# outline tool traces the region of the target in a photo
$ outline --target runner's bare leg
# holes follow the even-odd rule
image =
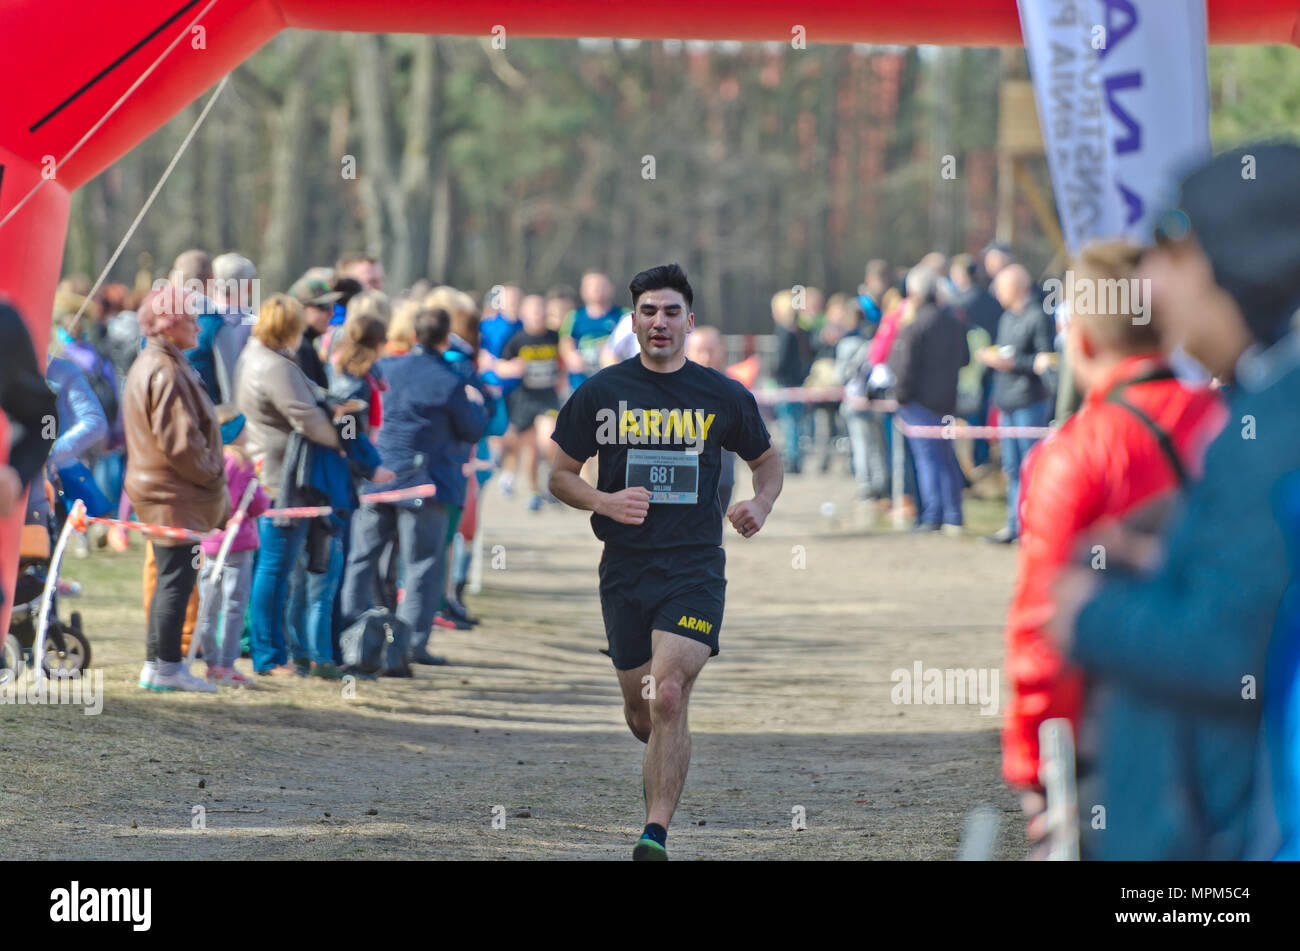
[[[656,823],[667,829],[680,798],[689,766],[691,745],[688,724],[688,700],[693,683],[711,654],[709,645],[666,631],[654,630],[652,634],[652,657],[650,673],[653,677],[654,696],[649,701],[651,729],[645,752],[643,769],[647,807],[647,823]]]
[[[538,480],[538,447],[536,437],[535,427],[531,424],[528,429],[521,431],[518,435],[518,444],[519,461],[526,469],[529,479],[530,490],[535,494],[540,492]]]
[[[625,718],[632,733],[643,743],[649,741],[651,730],[651,721],[649,699],[643,695],[646,691],[646,678],[651,672],[651,660],[632,670],[616,670],[623,696]]]

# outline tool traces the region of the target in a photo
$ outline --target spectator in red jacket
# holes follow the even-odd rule
[[[1061,569],[1073,556],[1081,535],[1103,529],[1106,519],[1132,517],[1137,509],[1153,510],[1161,497],[1169,498],[1186,478],[1199,476],[1203,451],[1227,419],[1216,393],[1204,387],[1187,387],[1172,377],[1150,315],[1149,302],[1129,296],[1128,307],[1106,306],[1123,303],[1098,292],[1089,308],[1082,292],[1087,283],[1095,290],[1120,286],[1100,282],[1120,280],[1130,289],[1140,250],[1122,241],[1088,245],[1075,265],[1075,300],[1067,340],[1070,367],[1085,398],[1082,408],[1052,436],[1035,447],[1026,462],[1020,499],[1021,539],[1017,577],[1006,630],[1006,678],[1012,689],[1003,734],[1003,778],[1024,794],[1022,801],[1030,817],[1041,811],[1038,730],[1043,720],[1062,716],[1076,725],[1085,689],[1079,673],[1065,663],[1045,628],[1055,609],[1053,587]],[[1095,560],[1120,553],[1094,550],[1088,554],[1095,568],[1104,568]],[[1080,773],[1086,770],[1086,743],[1080,744]],[[1031,837],[1042,824],[1031,821]]]

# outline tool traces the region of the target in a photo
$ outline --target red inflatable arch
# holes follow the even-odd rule
[[[1016,0],[667,0],[611,3],[606,0],[439,0],[133,0],[125,4],[96,0],[25,0],[0,7],[4,107],[0,108],[0,220],[25,198],[22,208],[0,227],[0,288],[26,316],[39,352],[44,352],[65,239],[70,193],[104,169],[285,28],[358,31],[489,35],[501,25],[509,36],[678,38],[789,41],[794,25],[803,26],[809,43],[846,42],[969,45],[1020,45],[1021,37]],[[1296,43],[1299,0],[1207,0],[1210,36],[1215,43]],[[0,586],[11,591],[18,520],[0,524]],[[179,37],[169,54],[105,121],[100,121],[147,68]],[[195,42],[195,18],[202,28],[202,43]],[[0,609],[1,630],[7,629],[7,610]]]

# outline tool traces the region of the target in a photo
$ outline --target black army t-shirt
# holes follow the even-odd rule
[[[506,344],[502,353],[502,359],[509,360],[520,356],[525,362],[524,372],[520,385],[523,390],[538,393],[554,392],[558,379],[558,352],[559,336],[557,331],[547,330],[540,334],[532,334],[520,329]]]
[[[721,544],[723,515],[716,495],[723,448],[731,450],[750,462],[770,448],[770,438],[753,397],[740,383],[688,360],[680,369],[669,373],[654,372],[642,365],[639,355],[596,373],[579,387],[560,411],[553,438],[564,452],[579,462],[598,454],[598,489],[611,494],[632,484],[645,486],[652,493],[648,516],[640,526],[623,524],[594,513],[590,519],[596,536],[609,545],[640,550]]]

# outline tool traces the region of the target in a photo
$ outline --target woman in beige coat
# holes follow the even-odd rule
[[[276,294],[265,302],[236,369],[236,404],[248,422],[246,450],[260,469],[259,480],[273,500],[280,490],[282,465],[290,434],[297,432],[316,444],[338,450],[343,447],[331,418],[318,402],[320,395],[293,359],[306,326],[302,306],[289,295]],[[288,663],[285,634],[285,613],[290,577],[306,541],[309,524],[308,519],[295,519],[280,527],[264,517],[259,523],[259,554],[250,596],[251,652],[256,674],[294,675],[294,666]]]

